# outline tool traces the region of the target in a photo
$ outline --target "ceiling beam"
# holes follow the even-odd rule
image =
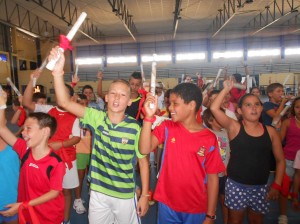
[[[243,7],[244,3],[242,3],[242,0],[237,0],[237,7],[236,5],[236,1],[234,0],[226,0],[223,5],[223,8],[219,9],[218,11],[219,11],[214,20],[213,19],[212,32],[213,32],[212,37],[213,38],[225,27],[236,14],[237,9],[235,8],[239,8]]]
[[[23,7],[10,0],[0,0],[0,22],[9,25],[7,26],[15,27],[20,30],[34,37],[45,37],[51,39],[55,39],[59,36],[62,31],[36,15],[31,12]]]
[[[286,18],[289,16],[294,17],[298,12],[297,8],[299,8],[300,6],[300,5],[299,5],[295,7],[294,4],[294,0],[274,0],[271,4],[265,7],[265,9],[252,19],[246,26],[246,28],[256,29],[255,30],[251,35],[253,36],[257,34],[265,29],[270,26],[273,25],[284,18]]]
[[[72,3],[68,0],[53,0],[49,1],[41,0],[31,0],[31,2],[33,2],[52,14],[59,18],[59,19],[63,21],[69,26],[73,25],[77,20],[80,14],[78,8]],[[87,37],[99,43],[96,39],[98,39],[102,36],[104,36],[104,34],[92,23],[90,19],[87,18],[83,23],[81,26],[80,30],[82,34],[83,34]]]
[[[173,24],[173,39],[175,39],[176,34],[178,26],[179,19],[181,19],[180,14],[181,10],[181,6],[182,0],[176,0],[175,5],[174,17]]]
[[[126,29],[134,40],[135,42],[136,40],[135,35],[137,32],[137,30],[132,18],[133,16],[130,14],[128,9],[123,0],[108,0],[108,2],[111,6],[112,7],[112,11],[121,21],[125,27]]]

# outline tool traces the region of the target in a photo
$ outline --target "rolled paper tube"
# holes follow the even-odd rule
[[[283,83],[283,86],[285,86],[290,77],[290,75],[288,75],[285,79]]]
[[[74,76],[77,76],[78,75],[78,71],[79,65],[77,64],[76,63],[75,72]]]
[[[252,85],[252,78],[251,80],[250,75],[247,74],[246,77],[246,82],[247,86],[246,87],[247,91],[245,92],[250,93],[250,88]]]
[[[48,61],[48,57],[46,57],[39,68],[39,71],[42,71],[46,66]]]
[[[185,82],[184,81],[184,74],[182,74],[181,79],[181,83]]]
[[[78,30],[84,21],[87,15],[85,12],[82,12],[81,14],[69,32],[66,37],[67,40],[71,41]],[[53,70],[56,63],[59,59],[60,58],[60,54],[59,53],[57,58],[50,61],[48,63],[46,66],[46,68],[52,71]],[[62,48],[60,48],[61,52],[64,52],[64,49]]]
[[[284,115],[291,106],[291,104],[286,105],[285,107],[281,112],[278,117],[274,120],[273,120],[271,125],[275,127],[278,123],[280,120],[283,115],[284,117]]]
[[[33,77],[32,87],[33,86],[35,88],[37,82],[37,78],[35,77]]]
[[[155,96],[156,80],[156,63],[154,60],[152,63],[151,81],[150,84],[150,91],[153,96]],[[155,107],[154,106],[151,102],[150,107],[151,109]]]
[[[246,88],[246,86],[238,83],[234,83],[233,86],[238,89],[245,90]]]
[[[203,91],[202,95],[208,94],[207,93],[207,91],[211,88],[212,84],[213,83],[208,83],[206,87]]]
[[[145,77],[143,68],[143,64],[141,62],[140,67],[142,79],[143,84],[145,81]]]
[[[8,76],[6,79],[9,84],[18,96],[21,96],[21,94],[17,88],[14,84],[10,79]]]
[[[224,69],[220,69],[219,68],[218,73],[215,80],[213,84],[214,89],[215,88],[217,84],[217,82],[223,70]]]

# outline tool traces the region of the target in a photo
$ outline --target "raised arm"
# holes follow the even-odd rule
[[[24,107],[28,108],[29,110],[34,111],[35,109],[35,104],[32,100],[34,90],[33,83],[33,78],[38,78],[40,75],[41,70],[37,69],[32,73],[31,72],[30,79],[29,83],[28,83],[23,96],[22,102]]]
[[[103,73],[102,71],[98,71],[97,76],[98,80],[97,87],[97,95],[103,99],[104,99],[104,96],[102,88]]]
[[[219,93],[210,106],[210,110],[211,110],[214,116],[220,125],[226,129],[229,133],[229,136],[231,132],[236,130],[238,126],[238,122],[227,116],[221,109],[221,107],[223,100],[228,93],[229,93],[233,86],[233,81],[227,80],[226,79],[223,83],[224,87],[222,91]]]
[[[7,95],[4,90],[0,90],[3,93],[1,94],[0,95],[0,135],[5,142],[10,145],[13,146],[17,140],[17,137],[7,128],[6,124],[5,111],[7,99]]]
[[[153,96],[149,93],[147,96],[145,103],[144,102],[145,115],[141,132],[139,142],[139,149],[141,154],[149,154],[153,149],[157,147],[159,143],[157,138],[151,134],[151,130],[152,124],[154,121],[155,115],[157,108],[157,96]],[[150,104],[154,105],[154,108],[150,108]]]
[[[80,118],[84,116],[85,111],[85,107],[77,103],[72,101],[69,95],[65,86],[63,77],[64,73],[64,68],[65,58],[63,52],[60,51],[58,46],[54,48],[52,48],[52,49],[49,56],[49,60],[51,60],[55,59],[59,57],[59,58],[52,72],[52,73],[54,80],[54,86],[56,95],[57,103],[58,105],[62,107],[66,110]]]

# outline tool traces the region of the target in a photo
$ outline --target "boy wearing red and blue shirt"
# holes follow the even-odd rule
[[[12,146],[19,156],[21,161],[20,175],[18,193],[18,202],[7,205],[7,210],[0,213],[4,216],[8,217],[17,214],[19,208],[22,204],[25,211],[21,211],[24,215],[26,222],[30,222],[31,218],[27,210],[28,206],[32,206],[38,220],[44,224],[60,224],[64,218],[64,198],[62,192],[62,183],[65,172],[65,165],[59,156],[58,157],[48,145],[48,141],[55,131],[57,126],[56,119],[45,113],[31,113],[24,123],[24,127],[22,134],[23,139],[17,137],[5,126],[5,119],[4,110],[6,107],[6,94],[2,93],[3,94],[0,98],[0,135],[8,144]]]
[[[218,143],[214,134],[210,131],[204,128],[202,124],[197,122],[196,113],[200,108],[202,101],[202,94],[198,87],[189,83],[181,83],[171,90],[170,99],[170,105],[169,109],[172,120],[163,122],[158,126],[154,130],[151,135],[151,126],[157,105],[157,98],[148,94],[147,98],[144,105],[146,113],[140,138],[139,145],[141,154],[148,154],[152,149],[156,148],[159,144],[164,143],[164,148],[160,173],[154,197],[159,203],[159,208],[158,223],[214,223],[218,192],[218,173],[226,171],[219,152]],[[154,105],[154,108],[150,107],[150,103]]]

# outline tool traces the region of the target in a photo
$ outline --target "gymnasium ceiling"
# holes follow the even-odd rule
[[[183,0],[0,0],[0,19],[3,23],[18,27],[31,32],[42,38],[57,39],[59,33],[66,34],[81,12],[86,12],[88,17],[81,28],[81,33],[77,33],[74,41],[77,45],[139,42],[206,38],[227,39],[256,36],[274,36],[292,34],[300,35],[300,16],[298,10],[300,10],[300,0]]]

